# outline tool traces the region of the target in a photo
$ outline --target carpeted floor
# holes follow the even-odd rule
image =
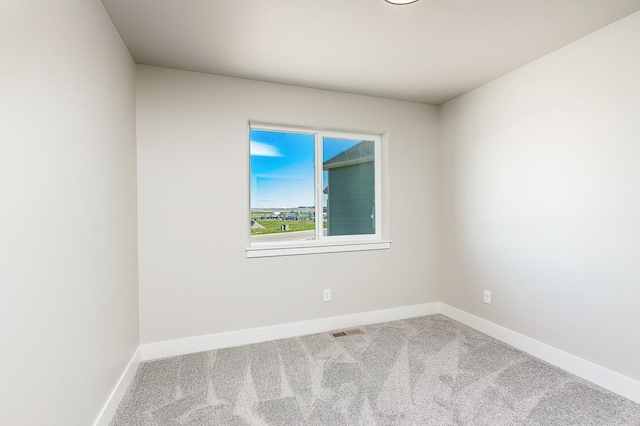
[[[325,425],[485,425],[490,426],[511,425],[640,425],[640,406],[441,315],[433,315],[361,327],[366,334],[334,338],[325,333],[168,358],[142,363],[110,426],[155,425],[302,425],[306,426]]]

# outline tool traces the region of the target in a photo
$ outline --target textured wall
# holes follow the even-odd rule
[[[143,66],[138,66],[137,97],[141,330],[141,342],[145,343],[432,302],[439,300],[437,273],[437,108],[418,104]],[[247,259],[246,253],[249,194],[248,120],[271,123],[332,128],[382,134],[388,131],[389,235],[393,242],[390,250]],[[331,288],[333,297],[330,303],[322,302],[322,288]]]
[[[442,195],[442,298],[443,302],[640,381],[640,310],[638,306],[640,299],[640,189],[640,13],[635,13],[493,82],[442,106],[441,121],[443,186]],[[483,289],[492,290],[493,305],[482,304]]]
[[[0,200],[0,425],[92,425],[138,345],[137,253],[136,233],[135,66],[100,1],[27,0],[2,2],[0,12]]]

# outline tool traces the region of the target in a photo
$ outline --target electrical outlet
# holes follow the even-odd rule
[[[484,303],[491,304],[491,291],[485,290],[484,291]]]
[[[327,302],[330,301],[331,301],[331,289],[324,289],[323,297],[323,301]]]

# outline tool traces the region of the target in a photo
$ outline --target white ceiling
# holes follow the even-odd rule
[[[273,82],[405,100],[438,105],[511,71],[640,9],[640,0],[421,0],[410,5],[394,6],[382,0],[103,0],[106,9],[137,63]]]

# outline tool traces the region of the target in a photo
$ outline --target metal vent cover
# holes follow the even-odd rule
[[[353,328],[355,329],[343,330],[344,331],[331,332],[330,334],[333,338],[337,338],[342,337],[354,335],[363,335],[364,333],[363,329],[357,328]]]

